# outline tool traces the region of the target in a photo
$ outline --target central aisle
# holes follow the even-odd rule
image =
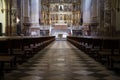
[[[55,41],[43,50],[41,51],[37,54],[31,59],[26,63],[22,64],[24,65],[19,66],[17,70],[12,71],[12,72],[5,75],[5,80],[120,80],[120,78],[116,76],[114,76],[115,74],[113,72],[109,71],[104,67],[100,64],[95,61],[84,53],[79,50],[69,43],[70,42],[64,41]]]

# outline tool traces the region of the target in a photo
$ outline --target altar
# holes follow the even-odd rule
[[[67,32],[68,26],[67,24],[63,23],[58,23],[54,24],[54,29],[53,27],[54,31],[54,36],[56,36],[56,38],[63,39],[61,38],[66,38],[68,34]]]
[[[55,23],[54,25],[54,29],[57,30],[67,30],[68,25],[62,21],[60,22],[59,20],[59,23]]]
[[[60,25],[54,25],[54,30],[67,30],[67,25],[62,25],[64,24]]]

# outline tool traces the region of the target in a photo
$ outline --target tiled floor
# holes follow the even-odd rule
[[[27,62],[20,66],[19,65],[17,70],[14,70],[10,73],[5,74],[5,79],[3,80],[120,80],[120,77],[118,76],[113,72],[108,70],[103,66],[76,48],[66,41],[55,41],[55,42],[48,46],[48,47],[41,51]]]

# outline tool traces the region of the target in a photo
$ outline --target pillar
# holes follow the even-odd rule
[[[17,34],[17,26],[16,28],[17,24],[16,22],[17,12],[16,14],[17,10],[17,0],[12,0],[11,9],[10,8],[11,12],[11,34],[12,36],[16,36]]]
[[[115,7],[116,9],[116,0],[112,0],[111,5],[111,24],[112,32],[112,36],[116,36],[116,26],[117,28],[116,22],[117,20],[116,19],[118,18],[116,14],[117,13]]]
[[[98,17],[99,22],[98,20],[99,23],[98,28],[98,35],[100,36],[104,35],[104,31],[105,33],[104,28],[104,4],[105,0],[98,0],[98,13],[99,19]]]
[[[91,23],[96,23],[97,21],[97,6],[98,8],[97,0],[92,0],[91,5]]]
[[[39,0],[31,0],[31,20],[32,26],[38,26],[39,22]]]
[[[39,20],[39,14],[40,16],[39,11],[39,0],[31,0],[31,25],[32,23],[31,27],[31,35],[33,35],[32,33],[34,33],[34,37],[35,36],[39,36],[40,35],[40,31]]]
[[[29,22],[30,18],[30,9],[29,0],[24,0],[23,3],[23,15],[25,24],[27,22]]]
[[[104,27],[106,35],[103,36],[111,36],[112,35],[112,31],[111,20],[111,0],[105,0],[105,1],[104,5],[105,3],[104,8]]]
[[[99,0],[92,0],[91,5],[91,11],[90,9],[91,13],[91,17],[90,15],[91,19],[89,20],[91,20],[90,25],[90,35],[94,36],[98,35],[98,29],[97,31],[98,27],[98,9],[97,11],[98,7],[98,2],[97,1]]]
[[[30,35],[29,30],[31,24],[30,21],[30,5],[29,0],[23,0],[23,26],[24,24],[23,32],[25,36],[29,36]]]

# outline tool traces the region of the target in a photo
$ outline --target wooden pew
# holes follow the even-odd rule
[[[38,50],[37,52],[42,49],[55,40],[55,37],[54,36],[48,37],[37,37],[23,36],[25,37],[17,36],[11,36],[9,37],[4,37],[0,38],[0,79],[3,75],[4,77],[4,69],[5,63],[10,63],[11,68],[12,67],[16,65],[16,60],[23,60],[27,59],[26,56],[27,55],[31,53],[33,53],[33,47]],[[32,47],[30,46],[33,45]]]
[[[101,49],[98,53],[98,59],[99,57],[100,61],[102,61],[106,62],[106,65],[110,68],[112,67],[110,65],[112,64],[111,59],[115,54],[114,55],[115,49],[118,49],[119,47],[119,39],[116,38],[115,40],[115,38],[105,37],[103,38],[102,39],[102,44]]]
[[[12,37],[8,39],[10,46],[10,55],[11,55],[15,56],[18,63],[24,62],[26,58],[26,55],[23,43],[23,38],[22,37],[18,37],[14,36],[16,37]]]
[[[12,69],[15,65],[16,67],[16,60],[15,56],[10,55],[10,51],[9,44],[7,37],[5,38],[0,38],[0,78],[3,77],[4,77],[4,71],[5,69],[4,68],[6,63],[9,63],[11,68]]]
[[[102,62],[106,62],[105,65],[107,65],[109,67],[113,68],[114,64],[114,63],[118,62],[119,64],[120,60],[120,38],[118,37],[110,37],[94,36],[85,36],[75,37],[69,36],[68,35],[67,40],[77,47],[81,50],[83,51],[97,60],[101,62],[104,61]],[[79,45],[79,46],[77,45],[78,43]]]

